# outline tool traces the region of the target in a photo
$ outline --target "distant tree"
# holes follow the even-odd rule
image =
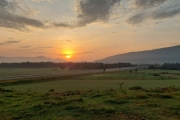
[[[132,70],[129,70],[130,75],[132,72]]]
[[[138,69],[136,67],[135,71],[137,76]]]

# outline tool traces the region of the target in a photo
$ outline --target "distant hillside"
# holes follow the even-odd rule
[[[43,56],[31,57],[8,57],[0,56],[0,63],[7,63],[22,62],[64,62],[64,60],[60,59],[56,59],[48,58]]]
[[[158,64],[167,63],[180,63],[180,45],[179,45],[177,46],[176,46],[164,48],[157,49],[151,50],[146,51],[134,52],[123,54],[116,55],[112,56],[99,60],[95,61],[95,62],[112,63],[122,62],[126,62],[134,64],[151,64],[160,63]]]

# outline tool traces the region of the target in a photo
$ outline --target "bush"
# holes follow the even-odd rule
[[[143,88],[139,86],[132,86],[134,87],[130,87],[129,90],[143,90]]]
[[[55,90],[54,89],[50,89],[49,92],[54,92]]]

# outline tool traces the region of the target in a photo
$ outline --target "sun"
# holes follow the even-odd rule
[[[71,55],[66,55],[65,57],[68,59],[72,58],[71,57]]]

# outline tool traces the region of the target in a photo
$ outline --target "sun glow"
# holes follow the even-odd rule
[[[66,55],[65,57],[68,59],[72,58],[71,57],[71,55]]]
[[[64,51],[63,53],[65,58],[68,59],[72,58],[73,52],[71,51]]]

